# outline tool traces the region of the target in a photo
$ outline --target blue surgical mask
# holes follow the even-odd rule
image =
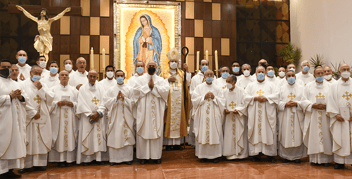
[[[270,77],[273,77],[275,74],[276,73],[272,70],[271,69],[268,73],[269,78]]]
[[[261,81],[264,80],[265,76],[264,73],[258,73],[257,75],[257,79]]]
[[[116,79],[118,84],[122,84],[124,82],[124,78],[122,77],[117,77]]]
[[[295,83],[295,77],[289,77],[287,80],[290,85],[291,83],[291,85]]]
[[[26,63],[27,58],[23,56],[19,56],[18,59],[18,61],[22,64]]]
[[[41,76],[33,75],[32,79],[35,83],[35,81],[39,81],[41,78]]]
[[[58,69],[54,67],[52,67],[51,66],[50,71],[52,74],[56,74],[58,71]]]
[[[144,72],[144,68],[142,67],[137,67],[136,71],[138,74],[142,74]]]
[[[239,71],[239,67],[233,67],[232,69],[234,73],[238,73]]]
[[[225,72],[222,73],[222,78],[226,79],[229,75],[229,73]]]
[[[303,68],[303,72],[308,72],[309,71],[309,67],[308,66],[304,66]]]
[[[316,81],[320,82],[319,83],[323,82],[324,78],[324,76],[319,76],[321,77],[316,77]]]
[[[208,66],[203,66],[201,70],[202,70],[203,73],[208,70]]]
[[[207,77],[206,80],[207,83],[211,83],[214,79],[213,77]]]

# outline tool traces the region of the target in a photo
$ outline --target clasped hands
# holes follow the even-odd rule
[[[14,99],[18,98],[20,100],[24,99],[23,98],[21,94],[21,90],[19,89],[16,90],[10,93],[11,98]]]
[[[340,122],[343,122],[344,120],[344,118],[339,114],[337,115],[336,116],[336,120]],[[352,116],[351,116],[348,121],[350,121],[348,122],[352,121]]]
[[[230,114],[232,112],[227,109],[223,110],[225,111],[225,114]],[[233,115],[238,114],[239,114],[237,110],[234,110],[233,113]]]
[[[60,107],[64,106],[73,107],[73,103],[70,101],[59,101],[58,104],[59,108]]]
[[[154,82],[152,76],[149,81],[148,85],[151,90],[154,88]]]
[[[292,107],[296,107],[297,106],[297,102],[291,101],[291,100],[285,104],[285,107],[292,108]]]
[[[267,98],[263,96],[256,96],[255,98],[254,96],[254,101],[258,101],[258,102],[262,103],[267,101]]]
[[[326,110],[326,104],[318,104],[314,103],[312,106],[313,109],[322,110]]]
[[[209,93],[205,94],[204,99],[206,100],[210,98],[210,99],[214,99],[215,97],[213,93],[211,92],[207,92]]]
[[[99,113],[98,112],[94,112],[91,116],[90,114],[90,119],[94,120],[96,122],[100,121],[99,120]]]
[[[117,96],[117,100],[121,99],[121,101],[124,101],[124,96],[122,92],[120,90]]]

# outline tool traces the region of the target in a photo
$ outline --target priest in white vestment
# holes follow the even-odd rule
[[[225,89],[226,87],[226,79],[229,75],[229,68],[225,66],[224,66],[220,68],[220,78],[215,79],[213,83],[218,86],[222,89]]]
[[[26,63],[28,59],[27,53],[23,50],[19,50],[16,55],[16,60],[17,58],[18,62],[16,65],[18,67],[19,73],[18,80],[24,81],[25,80],[31,77],[30,76],[31,67]]]
[[[286,71],[292,70],[290,71],[296,72],[296,68],[295,64],[291,63],[292,64],[287,65]],[[297,78],[297,73],[296,75],[295,84],[298,84],[305,87],[305,85],[303,81]],[[282,79],[284,80],[280,80],[277,86],[280,87],[286,84],[287,82],[286,78]]]
[[[330,66],[326,66],[322,69],[324,69],[324,76],[325,74],[324,78],[326,81],[332,84],[333,83],[337,81],[334,79],[332,70]]]
[[[275,162],[277,160],[273,157],[277,155],[277,137],[276,122],[277,124],[276,106],[279,97],[277,87],[273,83],[266,81],[265,76],[266,72],[264,66],[260,66],[256,68],[257,81],[251,83],[246,87],[245,92],[245,98],[244,107],[238,109],[241,115],[245,115],[248,105],[248,131],[249,151],[249,155],[253,157],[253,161],[260,161],[260,154],[263,154],[267,156],[271,162]]]
[[[27,156],[25,160],[25,167],[26,169],[21,172],[27,172],[29,168],[35,167],[34,169],[42,171],[46,170],[47,163],[48,153],[51,149],[52,143],[52,135],[51,120],[49,112],[50,107],[54,96],[51,90],[47,86],[46,84],[40,82],[42,74],[42,69],[37,66],[33,66],[31,72],[31,77],[20,83],[20,84],[25,91],[28,98],[27,103],[35,109],[40,112],[40,118],[36,120],[27,115],[26,126],[27,147],[26,145],[27,152]]]
[[[46,69],[46,66],[47,64],[45,56],[39,56],[36,60],[36,64],[42,69],[41,78],[41,79],[45,79],[43,78],[50,76],[50,71]]]
[[[72,86],[68,85],[69,77],[69,73],[66,71],[61,71],[59,75],[60,84],[52,87],[51,89],[54,94],[54,99],[50,111],[50,116],[52,123],[52,134],[53,138],[52,149],[49,153],[49,162],[58,162],[60,167],[71,166],[76,160],[76,150],[78,134],[78,119],[75,114],[77,105],[78,91]]]
[[[133,147],[135,144],[135,134],[133,128],[135,120],[134,121],[132,110],[133,110],[134,102],[133,94],[134,94],[133,88],[125,84],[124,85],[125,73],[121,70],[116,70],[116,77],[115,84],[108,89],[105,93],[103,103],[100,104],[99,111],[102,113],[107,113],[107,121],[108,125],[107,132],[107,144],[109,152],[109,159],[110,165],[125,162],[129,165],[131,165],[133,158]]]
[[[50,75],[45,77],[46,78],[41,79],[41,82],[45,84],[50,88],[59,84],[60,84],[59,76],[58,71],[59,73],[59,68],[57,63],[56,61],[52,61],[50,64]]]
[[[201,84],[196,87],[192,94],[192,103],[193,107],[192,116],[194,120],[194,127],[192,132],[195,134],[195,154],[200,160],[200,162],[205,162],[208,158],[214,163],[218,163],[219,159],[218,158],[222,156],[223,146],[223,113],[225,106],[225,100],[223,96],[222,89],[216,85],[213,84],[214,74],[212,70],[207,70],[204,75],[207,81]]]
[[[77,71],[73,70],[73,64],[71,60],[69,59],[65,59],[63,63],[66,71],[69,72],[69,77],[71,77],[71,75],[72,75]]]
[[[242,68],[243,77],[236,82],[236,86],[239,87],[243,88],[244,90],[247,86],[247,85],[256,80],[252,78],[250,74],[252,69],[251,70],[251,66],[248,64],[244,64],[243,63]]]
[[[287,80],[285,84],[281,86],[279,92],[278,117],[278,126],[279,132],[278,137],[279,145],[278,149],[279,155],[283,160],[285,162],[293,161],[296,163],[300,163],[302,158],[307,157],[307,151],[305,146],[303,143],[304,116],[304,112],[301,103],[303,96],[303,92],[304,86],[295,83],[295,73],[293,70],[289,70],[286,75]]]
[[[137,87],[135,97],[137,107],[136,126],[136,158],[139,159],[141,164],[145,163],[147,159],[151,159],[155,162],[159,164],[161,163],[162,150],[163,146],[164,117],[164,115],[167,103],[169,91],[169,85],[167,81],[161,77],[160,77],[155,74],[157,66],[155,61],[149,61],[147,65],[148,73],[142,76],[137,78]]]
[[[88,83],[83,84],[80,88],[78,96],[78,101],[76,114],[79,119],[79,129],[77,152],[77,156],[76,163],[79,164],[87,165],[94,160],[97,162],[102,162],[110,160],[107,152],[105,122],[103,119],[103,113],[98,111],[99,107],[103,101],[104,90],[101,86],[97,84],[98,74],[95,70],[91,70],[88,74]],[[79,71],[74,74],[80,73]]]
[[[26,115],[32,118],[38,119],[41,115],[35,110],[27,105],[27,100],[24,96],[23,92],[17,82],[16,82],[9,78],[11,65],[10,61],[6,60],[1,60],[0,63],[0,129],[1,133],[0,158],[0,178],[18,178],[22,175],[17,175],[13,173],[13,169],[20,169],[24,168],[24,160],[26,156]]]
[[[105,67],[105,74],[106,78],[100,81],[99,82],[99,86],[100,84],[103,88],[105,92],[110,88],[111,88],[111,87],[116,85],[115,74],[115,67],[111,65],[109,65]]]
[[[235,75],[230,75],[226,80],[227,84],[226,85],[227,88],[223,90],[224,99],[226,100],[225,105],[224,141],[223,146],[223,156],[226,156],[227,160],[243,159],[248,157],[248,135],[247,114],[240,116],[237,110],[237,108],[243,105],[244,99],[244,89],[237,86],[236,83],[237,79]]]
[[[76,61],[76,63],[77,71],[70,76],[69,85],[75,87],[78,91],[82,85],[88,83],[88,79],[87,78],[88,72],[85,70],[87,65],[86,61],[83,57],[79,57]]]
[[[279,81],[283,81],[282,80],[286,81],[286,69],[284,67],[280,67],[278,70],[278,77]]]
[[[340,70],[341,78],[336,82],[331,85],[330,94],[327,101],[327,112],[330,116],[330,129],[332,134],[333,140],[333,146],[332,151],[334,155],[335,169],[341,169],[345,168],[344,164],[352,164],[352,141],[351,143],[352,137],[351,133],[352,131],[352,123],[351,125],[352,118],[351,114],[352,92],[352,81],[350,78],[350,66],[346,64],[340,65]]]
[[[330,118],[326,112],[326,101],[329,94],[330,96],[330,88],[331,84],[324,81],[324,73],[323,68],[319,67],[313,71],[316,78],[316,80],[312,82],[307,84],[305,88],[302,102],[302,106],[305,111],[304,127],[303,136],[303,141],[307,149],[307,153],[309,156],[309,162],[313,165],[321,164],[327,166],[333,161],[332,154],[332,137],[330,131]]]
[[[315,79],[313,75],[309,73],[310,65],[308,61],[303,61],[301,64],[301,69],[302,71],[296,74],[296,79],[302,80],[305,86],[309,83],[313,81],[315,81]]]
[[[10,75],[10,77],[13,81],[18,82],[19,80],[18,81],[19,70],[17,69],[19,69],[17,65],[16,64],[12,64],[11,67],[11,71],[12,71]]]

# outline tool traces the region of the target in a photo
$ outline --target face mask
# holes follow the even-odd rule
[[[341,76],[346,79],[349,78],[351,74],[349,73],[351,72],[346,71],[344,72],[343,73],[342,71]]]
[[[280,73],[279,71],[279,76],[282,77],[286,76],[285,75],[285,72],[281,71]]]
[[[225,72],[223,73],[222,74],[222,78],[226,79],[229,75],[229,73]]]
[[[70,64],[66,64],[65,67],[66,72],[67,71],[71,71],[72,69],[72,65]]]
[[[320,83],[323,82],[324,78],[323,76],[319,76],[321,77],[316,77],[316,81]]]
[[[27,58],[23,56],[19,56],[18,59],[18,61],[22,64],[26,63]]]
[[[268,73],[269,78],[270,77],[273,77],[275,74],[276,73],[272,70],[271,69]]]
[[[156,69],[153,67],[149,67],[148,69],[148,73],[149,75],[153,75],[155,73]]]
[[[303,68],[303,72],[308,72],[309,71],[309,67],[308,66],[304,66]]]
[[[238,73],[239,71],[239,67],[233,67],[232,69],[234,73]]]
[[[326,75],[325,74],[324,79],[329,80],[332,78],[332,75]]]
[[[44,61],[41,61],[40,60],[39,65],[43,70],[46,66],[46,62]]]
[[[213,81],[213,77],[207,77],[206,80],[207,83],[211,83]]]
[[[265,76],[264,73],[258,73],[257,75],[257,79],[261,81],[264,80]]]
[[[261,64],[260,62],[260,66],[266,67],[266,63],[265,62],[262,62]]]
[[[203,66],[201,70],[202,70],[203,73],[208,70],[208,66]]]
[[[58,69],[54,67],[52,67],[51,66],[50,71],[52,74],[56,74],[58,71]]]
[[[295,83],[295,77],[291,77],[287,79],[288,83],[291,85]]]
[[[234,86],[232,84],[228,83],[226,85],[227,89],[230,89]]]
[[[171,62],[170,65],[171,70],[172,69],[176,69],[177,67],[177,63],[175,62]]]
[[[291,71],[295,72],[295,69],[294,68],[290,68]]]
[[[41,78],[41,76],[33,75],[32,79],[35,83],[35,81],[39,81]]]
[[[1,69],[0,72],[0,76],[4,78],[8,78],[12,72],[12,70],[7,68],[3,68],[5,69]]]
[[[118,84],[122,84],[124,82],[124,78],[123,77],[119,77],[117,78],[116,79]]]
[[[249,76],[250,75],[250,71],[248,70],[246,70],[243,72],[244,76]]]
[[[114,74],[115,73],[110,71],[106,73],[106,76],[109,78],[113,78]]]
[[[144,70],[144,68],[142,67],[137,67],[136,72],[139,74],[143,74]]]

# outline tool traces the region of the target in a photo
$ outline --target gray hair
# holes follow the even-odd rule
[[[251,68],[252,67],[248,64],[243,64],[242,66],[242,70],[245,66],[249,66],[250,70]]]
[[[236,81],[237,83],[237,77],[234,75],[229,75],[228,77],[232,79],[232,82]]]
[[[150,62],[154,62],[155,64],[155,66],[157,66],[156,62],[152,60],[151,60],[147,62],[147,66],[148,66]]]
[[[78,59],[77,57],[76,64],[78,64],[79,59],[83,59],[86,63],[86,59],[83,57],[79,57]]]
[[[262,66],[257,66],[256,69],[256,73],[259,68],[263,68],[265,73],[266,69]]]
[[[37,65],[33,65],[31,68],[31,71],[29,72],[33,72],[34,69],[39,68],[41,69],[42,68]]]
[[[306,60],[305,60],[301,62],[301,66],[302,66],[306,63],[310,63]]]
[[[203,73],[206,74],[207,72],[211,72],[214,76],[214,72],[213,71],[208,69],[209,70],[207,70]]]

